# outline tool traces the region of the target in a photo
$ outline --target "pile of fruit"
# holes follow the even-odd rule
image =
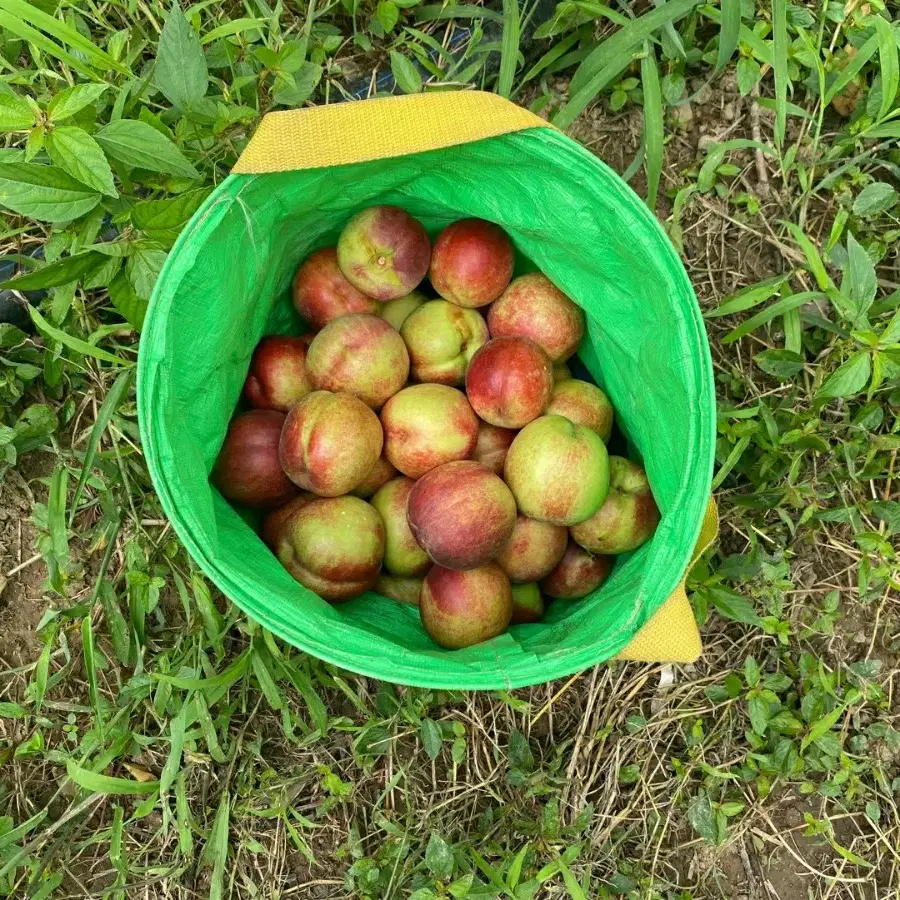
[[[244,392],[253,410],[238,414],[231,423],[212,476],[223,495],[233,502],[272,510],[263,522],[262,537],[294,578],[329,602],[343,602],[373,588],[385,596],[417,605],[426,631],[441,646],[458,649],[495,637],[511,624],[537,621],[543,615],[545,598],[582,598],[598,588],[611,573],[612,555],[634,550],[650,538],[660,518],[643,468],[625,458],[607,455],[614,408],[595,384],[573,378],[565,363],[577,350],[585,329],[584,312],[539,272],[512,278],[515,254],[508,236],[497,225],[478,219],[459,220],[441,231],[432,248],[424,226],[398,207],[378,206],[361,211],[347,223],[335,247],[315,251],[300,267],[293,282],[293,303],[313,332],[296,337],[265,337],[254,352]],[[417,290],[427,275],[438,299],[428,299]]]

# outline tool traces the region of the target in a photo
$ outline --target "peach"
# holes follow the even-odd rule
[[[378,575],[384,550],[384,530],[380,516],[368,503],[356,497],[345,496],[333,498],[317,498],[299,507],[282,527],[276,546],[276,556],[296,580],[328,601],[341,602],[360,595],[374,585]]]
[[[426,297],[418,291],[414,291],[398,299],[390,301],[381,305],[380,316],[399,332],[407,317],[426,302]]]
[[[512,598],[510,584],[505,574],[497,565],[488,564],[468,571],[457,571],[439,566],[433,567],[424,580],[420,601],[420,615],[425,630],[436,643],[448,649],[461,649],[493,638],[503,633],[510,623],[512,612]]]
[[[423,575],[430,567],[431,563],[427,554],[418,543],[411,532],[407,519],[407,501],[415,483],[410,477],[398,477],[381,487],[371,500],[372,505],[382,517],[385,529],[385,543],[384,566],[392,575],[410,577]]]
[[[609,460],[610,486],[606,499],[594,515],[570,529],[573,539],[587,550],[594,553],[617,554],[632,551],[643,545],[653,534],[660,520],[660,514],[644,469],[639,465],[621,457],[611,456]]]
[[[304,397],[313,389],[306,371],[307,344],[301,337],[271,336],[262,339],[254,351],[244,388],[245,396],[255,408],[272,409],[286,413],[292,405]]]
[[[380,303],[361,292],[346,279],[338,266],[336,249],[331,247],[319,250],[310,255],[297,271],[293,283],[293,303],[299,313],[313,329],[318,330],[334,319],[350,313],[362,313],[377,314],[380,310]]]
[[[524,624],[538,621],[542,618],[544,611],[544,602],[538,585],[533,582],[511,585],[513,612],[510,624]]]
[[[559,564],[540,582],[540,589],[549,597],[560,599],[579,599],[591,593],[603,584],[612,570],[613,562],[609,557],[591,554],[571,540]]]
[[[420,598],[423,582],[423,578],[399,577],[381,573],[375,583],[374,590],[385,597],[408,605],[419,606]]]
[[[508,487],[490,469],[475,461],[456,461],[434,468],[414,483],[407,500],[407,518],[412,535],[433,561],[443,567],[454,569],[468,569],[477,567],[491,560],[513,531],[516,519],[515,501]]]
[[[554,363],[563,362],[576,352],[585,331],[585,317],[582,310],[541,273],[531,273],[515,278],[498,300],[491,306],[488,316],[489,329],[492,337],[515,336],[531,338],[543,348]]]
[[[306,492],[302,492],[284,505],[270,512],[263,521],[260,534],[264,542],[274,551],[280,538],[285,524],[291,520],[295,512],[311,500],[316,499],[316,495]]]
[[[573,377],[570,369],[565,363],[556,363],[553,368],[553,374],[554,384],[556,384],[570,379]]]
[[[564,416],[572,422],[589,428],[597,433],[605,443],[608,442],[612,429],[614,414],[612,405],[604,392],[594,384],[579,379],[570,379],[555,384],[549,403],[544,413]]]
[[[350,283],[365,294],[382,301],[395,300],[409,293],[418,286],[427,273],[431,254],[430,242],[423,225],[399,207],[382,205],[363,210],[350,219],[338,239],[337,257],[340,268]]]
[[[494,560],[506,572],[512,584],[539,581],[556,566],[565,551],[569,533],[565,527],[529,518],[520,514],[517,518],[513,531],[509,538],[501,547]]]
[[[434,384],[422,384],[408,387],[399,392],[386,403],[381,414],[385,438],[385,454],[391,463],[403,474],[417,479],[435,467],[451,461],[468,459],[476,446],[478,421],[465,395],[452,387]]]
[[[373,408],[379,408],[405,384],[409,373],[409,357],[403,340],[395,329],[381,317],[365,314],[350,314],[331,321],[315,337],[309,347],[307,358],[307,369],[311,383],[318,390],[351,393]]]
[[[496,225],[481,219],[471,218],[458,221],[448,226],[438,235],[433,248],[429,275],[432,285],[439,295],[458,306],[472,308],[484,306],[498,298],[510,282],[514,264],[514,251],[510,240],[504,231]]]
[[[487,324],[477,311],[462,308],[444,300],[428,301],[408,316],[400,330],[409,352],[413,378],[418,381],[460,386],[464,384],[467,369],[473,356],[489,339]]]
[[[506,428],[520,428],[541,415],[549,400],[553,389],[552,366],[545,352],[533,341],[519,337],[502,337],[491,340],[474,355],[466,375],[466,391],[472,406],[478,416],[493,425]]]
[[[606,497],[609,486],[608,456],[604,443],[594,431],[555,414],[538,418],[519,432],[509,449],[504,468],[505,479],[516,499],[520,512],[529,517],[558,525],[574,525],[591,517],[600,507]]]
[[[275,410],[259,409],[243,413],[234,418],[230,424],[211,475],[212,480],[224,497],[231,501],[254,507],[277,507],[287,502],[297,493],[295,488],[282,469],[279,459],[279,441],[286,415]]]
[[[483,422],[479,422],[478,433],[476,445],[472,458],[485,465],[497,474],[502,475],[504,464],[509,447],[517,434],[516,430],[502,428]]]
[[[369,499],[385,484],[397,476],[397,471],[382,453],[371,472],[349,493],[364,499]]]
[[[284,424],[279,449],[282,467],[289,478],[297,485],[320,496],[333,497],[352,491],[368,476],[378,460],[383,447],[383,433],[377,415],[358,398],[350,394],[314,391],[291,409]]]

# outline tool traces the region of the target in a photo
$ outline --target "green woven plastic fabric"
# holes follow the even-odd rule
[[[575,142],[550,129],[532,129],[461,146],[398,158],[330,168],[257,175],[232,175],[218,187],[188,224],[169,256],[152,298],[141,340],[138,391],[140,427],[149,468],[167,517],[199,566],[229,599],[276,635],[319,658],[353,671],[398,683],[456,689],[507,689],[565,676],[616,655],[683,579],[708,501],[714,451],[715,416],[711,361],[697,301],[680,261],[652,214],[616,174]],[[476,216],[497,222],[511,235],[524,268],[537,267],[586,310],[588,328],[578,357],[611,398],[632,455],[644,461],[663,517],[652,541],[619,560],[607,584],[583,601],[554,601],[543,623],[515,627],[490,642],[452,653],[435,645],[421,627],[417,610],[371,593],[334,607],[295,582],[257,536],[253,518],[229,505],[207,479],[240,396],[253,348],[263,335],[304,330],[290,303],[290,283],[297,266],[312,250],[334,243],[345,221],[358,210],[380,202],[401,206],[423,222],[432,235],[457,218]]]

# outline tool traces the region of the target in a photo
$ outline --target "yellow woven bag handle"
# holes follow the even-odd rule
[[[538,116],[492,93],[469,91],[419,94],[267,113],[232,171],[239,174],[257,174],[336,166],[395,157],[454,146],[526,129],[552,127]],[[617,658],[645,662],[694,662],[703,648],[683,582]],[[715,503],[710,501],[692,562],[715,540],[718,524]]]

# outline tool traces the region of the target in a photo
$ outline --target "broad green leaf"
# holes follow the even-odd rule
[[[792,378],[804,369],[804,359],[799,353],[784,349],[770,349],[762,352],[754,356],[754,360],[763,371],[781,380],[787,380]]]
[[[769,703],[762,697],[758,694],[753,694],[748,701],[748,714],[751,721],[751,726],[756,733],[761,735],[765,733],[768,727],[769,719]]]
[[[277,104],[293,107],[299,107],[310,98],[321,80],[323,70],[321,65],[306,61],[292,74],[279,75],[276,81],[276,90],[273,98]]]
[[[415,65],[404,55],[396,51],[391,51],[390,56],[392,73],[396,82],[405,94],[418,93],[422,90],[422,77]]]
[[[647,204],[653,210],[656,206],[657,195],[663,161],[664,124],[660,81],[654,45],[647,40],[644,45],[645,55],[641,63],[641,79],[643,91],[645,164],[647,179]]]
[[[153,237],[175,237],[210,193],[210,188],[201,188],[171,197],[155,200],[138,201],[133,207],[131,215],[132,222],[135,226]]]
[[[860,217],[865,217],[878,215],[895,206],[898,199],[897,191],[889,184],[885,182],[875,182],[866,186],[855,199],[853,206],[853,214]]]
[[[130,167],[142,168],[151,171],[181,176],[190,179],[199,177],[199,173],[175,145],[157,130],[144,121],[119,119],[106,125],[95,134],[95,138],[108,155]]]
[[[74,760],[70,760],[67,765],[67,775],[76,784],[94,794],[121,795],[147,795],[156,792],[159,786],[157,781],[142,782],[134,780],[108,776],[80,767]]]
[[[13,279],[0,283],[0,290],[9,289],[28,291],[45,289],[64,285],[79,280],[89,273],[97,269],[105,260],[104,255],[93,251],[88,251],[60,259],[55,262]]]
[[[134,252],[128,257],[125,270],[129,280],[137,296],[145,301],[149,299],[167,255],[166,251],[158,248],[139,245],[135,245]]]
[[[872,514],[887,525],[888,533],[893,534],[900,532],[900,502],[896,501],[873,501],[870,506]]]
[[[877,279],[874,265],[865,249],[858,243],[853,234],[848,232],[847,239],[848,260],[840,291],[850,299],[851,326],[856,329],[866,327],[868,323],[867,313],[873,302],[877,291]]]
[[[442,741],[442,735],[440,727],[435,721],[430,718],[426,717],[422,719],[420,730],[420,738],[426,753],[431,760],[435,760],[440,752]]]
[[[826,379],[819,389],[816,395],[820,399],[849,397],[860,393],[867,383],[871,373],[871,357],[868,350],[859,350],[854,354]]]
[[[717,843],[717,831],[715,815],[708,797],[704,792],[694,797],[689,804],[687,814],[688,820],[696,833],[708,842],[713,844]]]
[[[66,222],[77,218],[93,209],[100,200],[100,194],[71,177],[68,173],[56,167],[32,163],[11,163],[0,166],[0,204],[21,215],[46,222]]]
[[[34,123],[35,114],[29,103],[23,98],[9,90],[0,92],[0,131],[23,131],[31,128]]]
[[[57,126],[45,138],[45,146],[52,162],[84,184],[108,196],[116,197],[117,193],[114,183],[111,169],[102,150],[94,138],[80,127],[72,126]]]
[[[393,0],[379,0],[375,13],[376,18],[386,34],[390,33],[396,25],[399,19],[399,8]]]
[[[200,41],[193,29],[187,21],[177,1],[173,0],[162,31],[160,35],[154,72],[154,84],[173,106],[183,110],[204,99],[208,84],[208,74],[207,65]]]
[[[429,870],[438,878],[446,879],[453,873],[455,862],[451,848],[442,837],[435,832],[432,832],[425,853],[425,863]]]
[[[79,84],[65,89],[54,95],[47,107],[48,118],[53,122],[63,121],[78,112],[86,106],[96,101],[110,86],[104,84]]]
[[[759,626],[761,621],[752,604],[747,598],[726,588],[718,587],[712,587],[703,591],[721,615],[728,619],[746,624]]]

